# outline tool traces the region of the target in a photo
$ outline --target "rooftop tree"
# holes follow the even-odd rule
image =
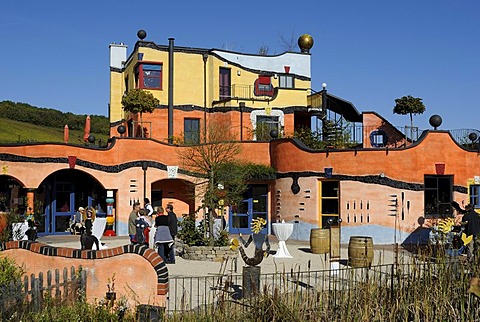
[[[413,128],[413,114],[423,114],[426,109],[423,103],[421,98],[416,98],[411,96],[411,94],[395,100],[396,105],[394,106],[393,113],[396,114],[405,115],[410,114],[411,128]]]
[[[145,91],[141,89],[134,89],[127,92],[123,97],[121,103],[125,112],[130,112],[131,114],[135,114],[140,113],[140,121],[143,125],[142,113],[153,113],[155,107],[159,105],[160,103],[158,99],[154,97],[152,93]],[[142,135],[143,137],[143,130]]]

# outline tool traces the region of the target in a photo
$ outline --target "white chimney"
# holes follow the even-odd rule
[[[109,45],[110,51],[110,67],[121,69],[123,68],[123,63],[126,61],[127,57],[127,46],[122,43],[118,44],[114,43]]]

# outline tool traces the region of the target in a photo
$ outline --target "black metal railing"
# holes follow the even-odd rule
[[[254,86],[252,85],[245,85],[235,84],[230,86],[219,86],[219,99],[222,100],[234,99],[245,100],[267,100],[272,99],[266,95],[255,95]]]
[[[259,274],[258,285],[250,285],[248,290],[245,284],[245,270],[242,275],[234,272],[201,277],[171,277],[169,282],[170,288],[166,309],[168,314],[179,314],[195,312],[196,316],[213,316],[220,312],[227,313],[231,320],[235,321],[247,314],[251,314],[253,308],[260,310],[265,303],[277,302],[292,308],[300,306],[316,313],[328,312],[330,309],[344,307],[352,301],[363,298],[368,297],[368,293],[375,294],[387,307],[392,302],[408,293],[412,284],[422,280],[435,282],[439,273],[447,277],[446,284],[450,283],[449,279],[466,292],[468,277],[467,271],[476,268],[470,265],[466,266],[458,257],[440,261],[420,260],[407,264],[397,264],[381,265],[362,268],[347,267],[338,269],[314,271],[295,271],[263,274]],[[431,284],[425,284],[423,290],[426,294],[430,292]]]

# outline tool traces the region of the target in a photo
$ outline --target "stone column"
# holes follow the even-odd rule
[[[27,206],[26,213],[29,214],[33,214],[35,210],[34,205],[35,199],[34,201],[35,189],[33,188],[27,190]]]

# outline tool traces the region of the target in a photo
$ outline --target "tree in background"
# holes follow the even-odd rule
[[[126,93],[123,97],[121,102],[123,107],[123,110],[132,114],[140,113],[140,121],[143,127],[143,121],[142,117],[143,113],[153,113],[155,107],[159,105],[160,103],[158,99],[154,97],[152,93],[145,91],[141,89],[133,89]],[[143,129],[142,131],[142,137],[143,135]]]
[[[49,108],[42,108],[30,105],[31,104],[8,101],[0,101],[0,118],[8,119],[21,122],[30,123],[35,125],[56,128],[63,130],[65,124],[67,124],[70,130],[83,130],[85,125],[85,119],[87,115],[77,115],[70,112],[61,112],[61,111]],[[109,120],[107,117],[100,115],[90,115],[91,119],[91,132],[99,134],[109,135],[110,125]]]
[[[405,115],[410,114],[411,128],[413,128],[413,114],[423,114],[426,109],[423,103],[421,98],[416,98],[409,95],[398,99],[394,99],[396,104],[393,110],[394,115],[395,114]]]
[[[207,137],[201,138],[200,142],[207,142],[202,144],[198,144],[187,141],[186,146],[179,149],[179,159],[184,168],[200,178],[199,187],[196,197],[203,199],[203,208],[209,209],[205,219],[208,224],[205,228],[208,236],[208,244],[213,247],[215,242],[213,232],[214,210],[220,208],[220,212],[223,212],[223,205],[227,206],[238,205],[243,199],[243,194],[247,189],[249,180],[271,180],[276,178],[276,171],[272,167],[236,159],[241,150],[237,139],[238,135],[232,131],[228,124],[216,122],[208,124],[206,133],[202,131],[202,135]]]
[[[207,137],[202,138],[201,142],[206,142],[202,144],[192,144],[187,142],[187,147],[179,149],[179,157],[184,168],[207,180],[203,190],[199,193],[203,200],[204,206],[208,208],[208,219],[209,227],[206,228],[209,233],[210,246],[213,246],[214,240],[213,233],[213,211],[217,208],[219,197],[223,197],[219,188],[226,188],[226,182],[218,182],[223,176],[222,172],[229,167],[225,166],[234,161],[236,157],[240,152],[240,145],[235,140],[237,135],[231,131],[230,126],[224,123],[209,123],[206,133],[202,131],[202,135]]]

